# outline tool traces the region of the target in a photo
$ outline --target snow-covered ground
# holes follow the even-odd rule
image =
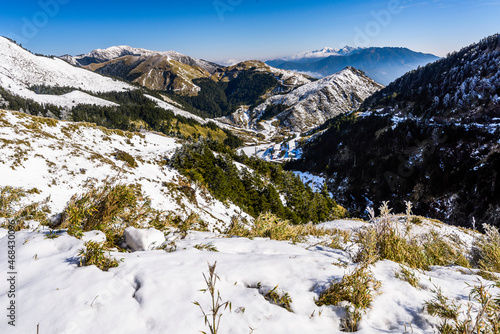
[[[193,212],[197,212],[204,221],[225,225],[229,223],[232,216],[239,214],[241,210],[233,205],[226,205],[214,199],[180,175],[176,170],[168,167],[164,163],[180,145],[172,138],[149,133],[140,134],[109,130],[85,123],[60,122],[52,120],[47,124],[41,121],[46,120],[19,113],[0,110],[0,186],[22,187],[26,189],[37,188],[42,193],[33,195],[29,200],[38,201],[50,196],[49,206],[54,214],[60,213],[73,194],[82,193],[86,182],[93,179],[98,185],[108,178],[117,177],[120,182],[131,184],[140,183],[145,194],[150,197],[155,208],[171,212],[177,215],[186,216]],[[138,165],[135,169],[130,167],[124,162],[116,160],[115,156],[120,150],[134,157]],[[192,201],[179,190],[179,186],[193,186],[196,196],[196,201]]]
[[[181,109],[177,107],[172,104],[149,95],[145,94],[145,96],[155,102],[158,107],[166,110],[170,110],[176,115],[182,116],[184,117],[193,119],[197,121],[202,124],[204,124],[208,121],[200,117]]]
[[[40,333],[77,334],[96,333],[194,333],[207,330],[200,310],[193,302],[198,302],[207,312],[210,307],[209,294],[199,291],[206,288],[202,274],[208,272],[207,264],[217,261],[216,272],[220,279],[216,286],[223,301],[231,301],[231,309],[222,310],[220,333],[340,333],[339,325],[345,314],[343,308],[338,306],[317,306],[314,301],[332,280],[340,279],[355,268],[349,253],[316,244],[314,240],[296,244],[266,239],[226,238],[212,233],[191,231],[184,240],[168,233],[168,243],[175,239],[176,249],[173,253],[158,250],[127,253],[111,251],[111,256],[120,260],[119,266],[104,272],[94,266],[78,267],[77,253],[85,243],[62,232],[56,239],[46,238],[47,229],[16,232],[18,285],[17,292],[18,317],[15,328],[8,326],[6,320],[0,322],[0,333],[32,333],[39,324]],[[444,295],[458,303],[466,303],[471,287],[485,281],[468,269],[457,267],[433,267],[428,271],[420,271],[416,273],[421,282],[417,288],[394,276],[400,265],[390,261],[380,261],[370,268],[381,287],[359,325],[359,333],[435,333],[438,320],[423,311],[424,302],[433,299],[432,289],[440,286]],[[289,293],[292,312],[266,301],[262,294],[277,286],[278,293]],[[346,220],[325,224],[349,230],[360,228],[364,223]],[[0,282],[0,305],[8,304],[6,280]],[[0,228],[0,249],[7,249],[7,230]],[[211,244],[216,251],[200,250],[194,247],[201,244]],[[0,263],[7,264],[7,251],[1,251]],[[492,289],[491,293],[498,294],[500,289]],[[345,263],[346,267],[334,264]]]

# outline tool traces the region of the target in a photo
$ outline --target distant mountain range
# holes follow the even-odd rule
[[[319,80],[303,74],[273,67],[261,61],[247,61],[226,67],[171,51],[162,52],[124,46],[116,46],[105,49],[97,49],[86,54],[77,56],[47,57],[36,56],[7,39],[2,39],[0,54],[4,64],[0,69],[0,86],[12,93],[39,103],[66,108],[66,113],[75,114],[71,110],[80,105],[93,105],[105,107],[124,107],[122,101],[132,102],[128,96],[125,100],[112,92],[138,91],[140,85],[150,92],[137,92],[133,98],[134,103],[140,102],[144,93],[149,102],[183,117],[191,117],[204,124],[200,117],[215,118],[222,122],[249,130],[264,133],[266,138],[283,129],[294,132],[308,131],[322,124],[333,117],[356,110],[367,97],[384,87],[354,67],[342,67],[338,71]],[[397,55],[401,56],[406,49],[374,48],[369,49],[345,47],[341,49],[327,48],[317,51],[303,53],[289,57],[305,66],[312,64],[304,61],[322,59],[316,64],[336,59],[346,61],[354,57],[365,60],[370,59],[373,66],[378,66],[389,58],[392,62]],[[77,113],[80,118],[83,114],[96,122],[109,122],[109,117],[94,119],[89,111]],[[375,56],[392,51],[392,56],[380,59]],[[371,58],[363,56],[366,52],[372,54]],[[261,122],[267,122],[267,126],[262,126]],[[417,54],[407,50],[410,55]]]
[[[0,56],[3,64],[0,68],[0,87],[6,90],[4,98],[10,93],[42,105],[23,108],[44,115],[55,115],[59,118],[90,120],[100,124],[126,124],[137,119],[136,124],[143,124],[140,115],[128,115],[128,109],[124,113],[127,119],[110,120],[110,116],[102,116],[98,107],[128,108],[129,104],[143,103],[144,98],[151,104],[180,116],[192,118],[201,123],[206,122],[198,116],[218,119],[223,122],[252,131],[263,132],[260,121],[267,121],[271,124],[279,124],[278,128],[295,132],[306,131],[322,124],[332,117],[357,109],[364,99],[383,87],[352,67],[320,80],[301,74],[272,67],[260,61],[247,61],[225,67],[170,51],[160,52],[121,46],[95,50],[85,55],[59,57],[66,61],[53,57],[46,57],[34,55],[7,39],[1,38]],[[17,105],[23,104],[11,96],[7,100]],[[355,50],[343,49],[335,52],[347,53]],[[138,85],[151,90],[143,92]],[[45,110],[53,104],[57,109]],[[269,129],[276,129],[275,125],[268,125]],[[132,95],[126,92],[138,91]],[[83,104],[95,107],[81,107]]]
[[[293,56],[284,57],[277,60],[280,60],[299,63],[306,63],[316,61],[332,56],[346,56],[363,49],[362,47],[358,48],[354,47],[346,46],[340,49],[334,48],[326,47],[322,49],[313,51],[307,51],[292,55]]]
[[[115,46],[105,49],[98,49],[86,54],[74,57],[66,55],[61,58],[74,65],[83,67],[100,74],[115,77],[138,84],[149,89],[160,91],[170,91],[181,94],[196,95],[200,92],[200,87],[194,81],[205,78],[211,79],[215,82],[223,81],[228,82],[237,77],[235,69],[242,69],[261,73],[265,72],[276,78],[276,83],[280,82],[290,89],[309,82],[313,79],[301,74],[273,68],[260,61],[249,61],[226,67],[171,51],[162,52],[124,46]]]
[[[339,49],[326,48],[318,51],[306,52],[279,59],[266,61],[271,66],[288,70],[306,73],[318,77],[323,77],[336,73],[346,67],[351,66],[356,68],[365,72],[367,76],[380,83],[386,85],[407,72],[417,68],[419,66],[423,66],[438,59],[436,55],[415,52],[406,48],[380,47],[360,48],[346,47]]]

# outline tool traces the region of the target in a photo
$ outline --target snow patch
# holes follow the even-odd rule
[[[140,251],[151,250],[156,248],[166,241],[164,234],[160,231],[153,228],[147,229],[139,229],[132,227],[127,227],[124,232],[124,235],[126,243],[133,251]]]

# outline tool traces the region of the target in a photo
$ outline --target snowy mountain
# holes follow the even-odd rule
[[[114,46],[104,49],[97,49],[83,55],[73,56],[66,55],[61,57],[63,59],[74,65],[85,66],[96,63],[102,63],[125,56],[138,56],[147,57],[155,55],[159,55],[171,60],[177,61],[187,65],[200,67],[212,73],[217,67],[215,64],[209,62],[184,55],[174,51],[155,51],[139,48],[135,48],[128,46]]]
[[[126,83],[102,76],[84,69],[75,67],[60,59],[37,56],[24,49],[6,38],[0,36],[0,86],[11,93],[24,98],[31,99],[43,104],[51,104],[63,107],[73,107],[79,104],[91,104],[103,106],[115,106],[116,104],[106,100],[92,96],[79,90],[98,93],[107,92],[122,92],[137,89]],[[75,88],[75,91],[61,95],[51,95],[37,94],[29,88],[37,85],[42,86]]]
[[[419,66],[423,66],[440,58],[430,54],[415,52],[406,48],[376,47],[355,49],[350,52],[351,48],[346,50],[345,54],[337,54],[329,56],[325,58],[298,58],[300,61],[282,59],[265,62],[272,66],[293,71],[307,73],[315,73],[315,76],[320,77],[327,76],[337,72],[346,67],[351,66],[363,71],[371,78],[376,81],[386,85],[407,72],[415,69]],[[327,53],[318,52],[319,56]]]
[[[210,77],[211,73],[200,67],[185,64],[176,60],[169,55],[161,54],[154,54],[147,56],[125,56],[99,63],[93,63],[84,67],[88,69],[103,75],[119,77],[125,80],[135,83],[152,90],[166,91],[169,90],[180,93],[189,94],[197,94],[200,88],[191,81],[194,79]]]
[[[219,66],[209,62],[184,55],[174,51],[154,51],[138,48],[133,48],[129,46],[115,46],[105,49],[96,49],[87,54],[76,56],[65,55],[60,58],[74,65],[81,66],[101,74],[118,77],[128,81],[133,82],[153,90],[171,90],[191,94],[195,94],[199,91],[199,87],[192,83],[192,80],[198,78],[209,77]]]
[[[338,73],[314,82],[302,86],[286,94],[274,95],[252,110],[239,110],[230,117],[233,122],[242,126],[252,127],[261,120],[275,118],[280,121],[280,126],[285,127],[297,132],[304,132],[320,125],[334,117],[357,109],[365,99],[383,87],[372,80],[356,69],[349,67]]]
[[[68,55],[60,57],[71,64],[84,67],[92,71],[105,75],[119,77],[125,80],[136,83],[144,87],[154,90],[171,90],[183,93],[191,94],[195,94],[199,91],[199,87],[192,83],[193,79],[209,77],[219,66],[209,62],[184,55],[174,51],[154,51],[143,49],[126,46],[115,46],[105,49],[97,49],[86,54],[73,57]]]
[[[322,49],[318,50],[301,52],[293,55],[277,59],[274,61],[278,61],[280,60],[299,63],[304,63],[317,61],[331,56],[346,56],[351,54],[364,48],[360,47],[351,47],[346,45],[345,47],[341,48],[334,48],[326,47]]]
[[[148,56],[152,54],[159,53],[161,52],[157,52],[140,48],[133,48],[129,46],[124,45],[122,46],[115,46],[104,49],[97,49],[90,52],[89,53],[76,56],[66,55],[59,57],[62,59],[74,65],[81,66],[108,61],[117,58],[128,55],[143,56]]]

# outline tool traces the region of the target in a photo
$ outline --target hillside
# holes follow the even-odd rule
[[[386,88],[376,93],[363,104],[364,112],[334,119],[326,126],[327,130],[309,143],[303,151],[303,160],[290,164],[289,168],[306,170],[326,174],[329,189],[342,204],[362,215],[366,206],[388,200],[393,202],[397,210],[402,210],[404,200],[412,201],[415,206],[415,212],[443,220],[448,223],[464,226],[480,225],[484,223],[500,226],[500,190],[498,181],[500,128],[500,109],[497,96],[500,91],[498,77],[500,69],[499,35],[494,35],[450,55],[446,58],[405,75]]]
[[[383,87],[372,80],[359,71],[353,68],[346,68],[338,73],[314,82],[302,86],[288,93],[271,96],[263,103],[248,111],[240,110],[231,116],[231,121],[240,126],[252,128],[257,126],[258,122],[270,119],[278,119],[281,127],[285,127],[296,132],[304,132],[323,124],[327,120],[339,115],[356,110],[367,97]]]
[[[0,247],[8,247],[8,219],[13,219],[17,247],[15,267],[23,281],[16,287],[17,301],[26,319],[17,321],[14,331],[5,321],[0,323],[0,331],[25,333],[37,328],[41,331],[79,333],[108,331],[161,333],[207,330],[200,305],[205,312],[210,308],[210,292],[202,293],[210,276],[209,263],[217,277],[214,294],[231,303],[231,307],[221,308],[220,332],[245,332],[249,328],[267,332],[291,332],[340,333],[348,329],[363,333],[402,333],[411,325],[413,333],[428,333],[439,329],[443,320],[433,309],[454,303],[457,320],[473,323],[478,319],[486,326],[493,326],[500,313],[494,301],[500,291],[493,283],[500,268],[493,257],[500,237],[493,229],[486,236],[472,230],[458,228],[411,214],[393,215],[383,205],[378,216],[369,220],[335,220],[316,225],[291,223],[267,212],[281,213],[275,206],[279,201],[297,215],[317,211],[321,193],[308,203],[309,189],[298,190],[294,180],[275,165],[239,157],[243,164],[232,159],[235,154],[212,151],[201,143],[186,146],[172,138],[150,133],[135,133],[110,130],[86,123],[62,122],[15,112],[0,111],[0,183]],[[232,188],[256,205],[268,197],[270,206],[251,216],[234,203],[242,200],[229,192]],[[270,189],[273,183],[280,193],[259,195],[259,187]],[[8,263],[8,252],[0,253],[0,263]],[[7,303],[9,294],[0,292],[0,303]],[[240,175],[243,183],[234,183],[234,175]],[[486,312],[483,301],[492,303]],[[109,322],[118,315],[122,321]],[[240,189],[246,183],[250,188]],[[55,307],[60,309],[53,317]]]
[[[323,59],[311,58],[302,58],[301,62],[277,60],[266,62],[272,66],[288,70],[309,73],[315,73],[316,76],[324,77],[336,73],[349,65],[365,72],[367,76],[380,83],[386,85],[407,72],[415,69],[419,66],[423,66],[440,58],[430,54],[415,52],[406,48],[391,48],[387,47],[381,48],[370,47],[372,48],[358,49],[353,52],[348,52],[344,55],[333,55]]]
[[[207,222],[220,222],[228,225],[232,216],[255,217],[264,212],[271,212],[282,218],[286,218],[296,223],[319,222],[335,216],[344,210],[324,193],[315,193],[290,172],[284,172],[280,166],[236,155],[215,136],[225,134],[215,132],[216,128],[212,129],[211,140],[200,139],[193,142],[184,142],[158,134],[125,132],[120,130],[111,130],[86,123],[59,122],[52,119],[37,117],[15,112],[2,111],[0,115],[2,120],[0,138],[2,145],[1,168],[2,186],[36,188],[40,191],[37,198],[44,198],[55,192],[57,197],[52,196],[50,207],[53,214],[59,214],[72,194],[84,191],[86,182],[99,186],[107,179],[118,177],[117,182],[128,184],[141,184],[153,206],[175,216],[187,217],[194,212]],[[217,200],[227,206],[227,210],[220,207]],[[223,210],[218,214],[212,210]]]
[[[91,95],[88,93],[119,92],[124,92],[137,89],[127,83],[104,77],[86,70],[69,65],[61,59],[37,56],[22,48],[4,37],[0,37],[0,86],[11,93],[23,98],[35,100],[41,104],[50,104],[61,107],[73,107],[79,104],[84,104],[106,106],[115,106],[112,102]],[[68,87],[74,90],[61,95],[43,94],[37,94],[29,88],[33,86],[45,86]]]
[[[2,177],[1,185],[31,189],[36,187],[37,191],[29,200],[38,201],[50,197],[48,204],[52,215],[61,213],[72,195],[84,192],[90,185],[102,185],[106,179],[118,178],[117,182],[129,184],[140,184],[142,188],[151,199],[151,206],[185,218],[195,211],[203,219],[216,224],[227,224],[238,209],[233,205],[226,207],[198,189],[195,198],[190,198],[182,192],[182,187],[190,184],[178,171],[165,166],[164,160],[173,154],[181,146],[175,139],[150,133],[142,134],[102,128],[89,123],[60,122],[51,119],[31,116],[15,112],[0,111],[0,128],[1,158],[0,173]]]
[[[498,98],[500,94],[500,67],[499,63],[500,47],[500,38],[498,34],[485,39],[478,43],[452,53],[447,57],[414,71],[409,72],[369,98],[364,103],[362,109],[394,108],[396,112],[409,113],[419,117],[472,122],[477,121],[484,123],[490,120],[489,115],[494,116],[498,109]]]

